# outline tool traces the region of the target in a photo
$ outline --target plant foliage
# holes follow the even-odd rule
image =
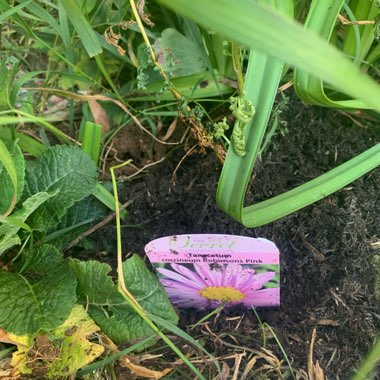
[[[31,368],[27,363],[27,358],[35,352],[42,340],[56,353],[53,359],[41,358],[47,378],[73,375],[82,366],[89,363],[102,353],[104,347],[87,342],[86,337],[98,329],[95,323],[116,342],[122,342],[156,334],[125,300],[109,273],[112,267],[96,261],[83,262],[65,257],[58,251],[75,238],[82,230],[105,215],[104,208],[91,194],[97,183],[97,170],[90,156],[77,147],[60,145],[50,147],[35,161],[25,161],[17,144],[13,143],[7,151],[18,181],[17,192],[23,194],[16,197],[19,201],[10,215],[3,215],[0,224],[0,252],[8,265],[0,268],[0,327],[14,336],[19,349],[15,354],[18,371],[23,374],[31,373]],[[131,293],[149,314],[159,316],[172,324],[177,324],[178,318],[156,276],[149,272],[142,260],[136,255],[122,263],[125,281]],[[3,210],[7,209],[15,190],[5,169],[0,173],[0,177],[9,193],[4,199]],[[76,334],[64,335],[69,327],[78,329],[84,336]],[[83,308],[79,309],[79,303],[88,308],[88,315]]]

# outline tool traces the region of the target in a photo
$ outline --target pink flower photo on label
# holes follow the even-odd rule
[[[251,268],[247,269],[238,264],[229,264],[225,265],[215,264],[197,263],[191,266],[194,270],[182,265],[172,263],[170,266],[172,270],[161,268],[156,268],[160,275],[160,281],[164,286],[170,299],[175,306],[182,307],[192,307],[200,309],[210,309],[215,308],[225,303],[227,307],[242,305],[246,307],[271,306],[279,305],[280,300],[280,287],[267,287],[276,274],[274,271],[267,271],[260,273]]]

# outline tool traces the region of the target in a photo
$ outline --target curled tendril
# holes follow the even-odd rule
[[[244,130],[246,126],[252,119],[255,113],[255,109],[252,104],[252,102],[244,98],[244,95],[239,97],[231,97],[230,100],[231,104],[230,109],[234,115],[237,119],[232,135],[232,140],[235,153],[239,156],[245,156],[246,152],[245,147],[245,143]]]
[[[230,109],[236,118],[243,123],[246,124],[251,120],[255,113],[255,109],[252,104],[252,102],[244,98],[244,96],[239,96],[241,97],[231,97],[230,100],[231,106],[230,104]]]
[[[241,157],[244,157],[246,153],[246,143],[243,129],[236,126],[235,127],[233,131],[232,136],[233,147],[236,154]]]

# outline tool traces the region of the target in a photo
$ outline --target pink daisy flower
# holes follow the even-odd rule
[[[247,307],[268,306],[272,306],[279,305],[280,295],[280,287],[263,289],[263,285],[269,281],[275,276],[275,272],[268,272],[256,274],[253,269],[244,269],[240,264],[230,264],[223,266],[214,267],[207,264],[194,264],[194,271],[182,265],[176,264],[170,264],[174,271],[162,268],[157,268],[157,271],[163,276],[160,280],[164,286],[173,304],[179,307],[194,307],[200,309],[208,309],[215,308],[224,303],[229,307],[236,305],[241,304]]]

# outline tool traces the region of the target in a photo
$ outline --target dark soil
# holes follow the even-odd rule
[[[144,245],[158,237],[177,234],[204,233],[234,234],[268,238],[276,243],[281,253],[281,308],[259,309],[258,314],[262,321],[269,324],[280,341],[294,369],[307,371],[310,342],[313,330],[317,332],[313,360],[318,360],[328,379],[349,379],[355,372],[364,356],[372,347],[380,329],[380,302],[374,295],[375,277],[371,262],[374,256],[379,254],[371,243],[379,242],[378,217],[380,213],[379,192],[379,170],[373,171],[336,193],[298,212],[262,227],[249,229],[242,226],[218,209],[215,203],[215,194],[221,167],[214,154],[188,156],[176,172],[175,186],[172,181],[173,172],[184,154],[183,149],[178,149],[164,161],[125,183],[121,201],[132,200],[125,223],[131,227],[123,228],[124,251],[144,254]],[[371,128],[355,126],[348,117],[336,111],[301,105],[297,100],[284,115],[289,131],[285,136],[277,135],[257,166],[254,180],[248,198],[248,202],[266,199],[311,179],[371,147],[379,138],[379,128],[372,124]],[[246,352],[239,366],[241,374],[254,353],[249,350],[260,350],[263,344],[262,331],[253,311],[240,309],[223,311],[191,331],[188,328],[206,314],[192,310],[181,310],[180,327],[204,341],[209,350],[231,369],[226,379],[232,378],[236,360],[230,354]],[[285,358],[270,332],[266,329],[266,348],[272,351],[281,361]],[[127,157],[128,151],[120,152],[122,156],[140,161],[142,155],[152,159],[152,151],[140,152],[139,157]],[[247,379],[263,378],[259,372]],[[111,237],[115,229],[110,226],[109,231]],[[266,377],[276,379],[278,375],[273,374]]]

